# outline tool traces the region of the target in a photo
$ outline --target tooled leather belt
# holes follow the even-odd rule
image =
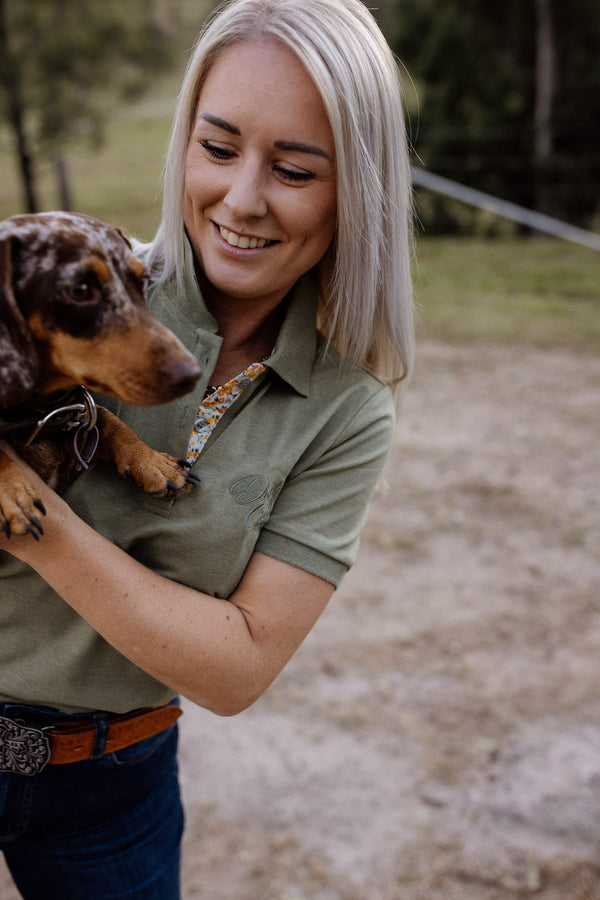
[[[15,720],[0,716],[0,771],[29,775],[35,775],[49,764],[64,764],[93,759],[98,730],[93,720],[58,722],[46,727],[38,728],[23,724],[20,718]],[[169,728],[183,712],[178,706],[167,704],[163,706],[140,709],[124,715],[110,715],[106,716],[107,732],[103,754],[111,753],[153,736]]]

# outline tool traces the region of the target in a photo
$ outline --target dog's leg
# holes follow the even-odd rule
[[[43,530],[40,520],[40,514],[45,516],[45,510],[41,501],[36,495],[35,489],[19,465],[0,449],[0,527],[8,537],[12,535],[22,535],[31,534],[37,541]]]
[[[98,456],[103,459],[114,463],[121,475],[132,478],[144,491],[160,497],[180,497],[187,493],[197,479],[189,474],[184,462],[164,453],[151,449],[123,422],[103,407],[98,407],[98,426],[100,433]]]

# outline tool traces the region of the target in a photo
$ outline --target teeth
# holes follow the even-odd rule
[[[262,248],[269,242],[265,239],[261,239],[237,234],[219,225],[220,234],[231,246],[238,247],[242,249],[251,249]]]

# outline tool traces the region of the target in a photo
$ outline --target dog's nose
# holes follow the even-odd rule
[[[175,396],[180,396],[190,392],[195,385],[202,373],[201,368],[192,357],[189,361],[180,361],[172,364],[165,368],[161,374],[165,384],[169,385],[172,391]]]

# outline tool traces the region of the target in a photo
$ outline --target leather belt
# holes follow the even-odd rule
[[[13,720],[0,716],[0,770],[27,775],[37,774],[48,764],[66,764],[92,759],[99,729],[94,722],[84,723],[72,720],[64,723],[58,722],[48,727],[34,728]],[[107,754],[122,749],[159,733],[171,726],[183,712],[178,706],[167,704],[160,707],[143,708],[124,715],[110,715],[106,717],[107,731],[103,753]]]

